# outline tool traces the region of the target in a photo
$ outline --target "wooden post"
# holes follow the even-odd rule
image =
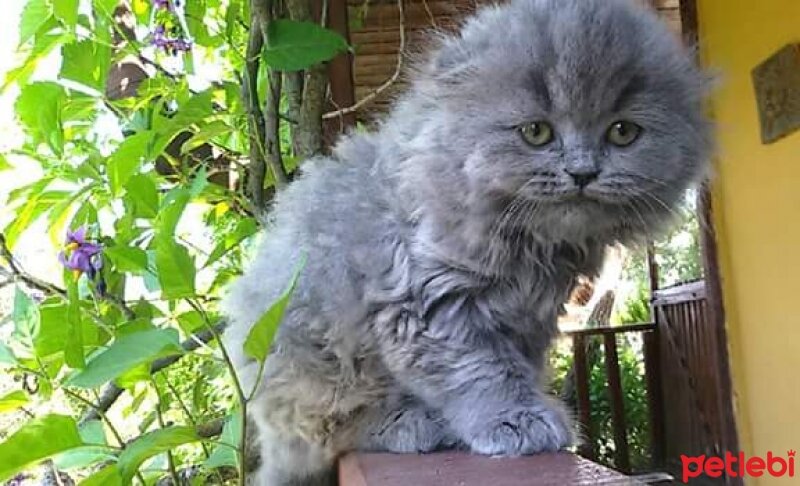
[[[661,469],[665,461],[665,440],[662,380],[660,364],[660,356],[658,332],[657,326],[654,330],[643,333],[645,374],[646,381],[651,441],[651,465],[654,470]]]
[[[608,381],[610,402],[612,413],[612,421],[614,437],[615,451],[615,464],[617,469],[626,472],[630,470],[629,456],[624,406],[624,398],[621,383],[621,377],[616,342],[616,334],[612,333],[604,334],[604,339],[605,361]]]
[[[581,431],[583,435],[583,441],[580,446],[579,452],[582,456],[592,460],[596,458],[594,446],[594,440],[593,429],[591,421],[591,406],[589,396],[589,382],[586,355],[586,342],[582,334],[573,334],[573,356],[574,364],[578,414]]]

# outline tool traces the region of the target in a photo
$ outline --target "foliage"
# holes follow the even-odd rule
[[[241,419],[255,390],[243,391],[233,372],[228,352],[216,338],[220,319],[218,305],[225,284],[238,274],[260,224],[254,216],[264,210],[244,192],[242,181],[253,179],[252,167],[264,161],[252,158],[247,102],[260,104],[265,97],[270,70],[303,70],[328,60],[348,47],[339,35],[305,20],[273,19],[267,26],[268,39],[252,91],[241,93],[242,79],[248,75],[244,56],[253,25],[247,0],[194,0],[187,2],[132,0],[126,23],[115,17],[116,0],[27,0],[19,26],[21,63],[6,75],[1,88],[20,87],[14,110],[25,135],[24,143],[0,155],[0,171],[12,170],[18,164],[39,166],[39,179],[13,189],[5,207],[14,217],[0,233],[0,269],[17,283],[12,313],[0,325],[12,328],[10,341],[0,344],[1,372],[15,377],[18,388],[0,398],[0,413],[23,409],[33,416],[0,443],[0,483],[44,460],[89,484],[127,484],[134,478],[146,485],[168,477],[175,484],[181,471],[190,470],[197,482],[243,482],[246,430]],[[37,221],[45,221],[53,247],[65,268],[63,274],[44,282],[30,276],[13,256],[21,235]],[[247,352],[263,362],[294,285],[286,281],[287,292],[265,313],[246,342]],[[124,96],[112,92],[128,81],[114,75],[118,63],[145,74],[132,92]],[[70,413],[36,415],[36,409],[53,398],[65,402]],[[293,170],[292,132],[280,125],[287,171]],[[39,76],[40,64],[54,56],[62,62],[56,77]],[[125,396],[109,411],[102,397],[121,388]],[[276,176],[264,173],[256,185],[268,194]],[[158,365],[166,360],[178,362],[167,368]]]
[[[650,463],[650,438],[645,377],[640,342],[624,336],[619,338],[617,346],[623,395],[623,402],[631,466],[633,470],[643,471],[647,469]],[[597,454],[597,461],[611,467],[615,467],[612,412],[602,344],[597,338],[589,339],[588,346],[596,346],[597,352],[589,370],[589,396],[594,440],[593,447]],[[572,346],[556,346],[551,356],[553,375],[551,387],[554,393],[559,394],[563,387],[565,378],[573,363]]]

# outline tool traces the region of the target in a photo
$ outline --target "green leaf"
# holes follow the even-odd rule
[[[79,426],[79,432],[84,443],[94,445],[108,445],[102,420],[89,420]]]
[[[75,27],[78,17],[78,12],[79,0],[57,0],[53,2],[53,10],[56,18],[66,27],[71,30]]]
[[[88,86],[102,92],[104,91],[110,60],[111,50],[107,47],[89,39],[67,44],[62,47],[62,63],[60,77]]]
[[[182,353],[183,351],[179,344],[177,331],[173,329],[155,329],[122,336],[115,340],[108,348],[91,358],[84,369],[70,376],[66,383],[71,386],[86,388],[94,388],[116,378],[125,372],[143,363],[147,363],[159,358]]]
[[[17,215],[15,219],[6,227],[4,231],[9,248],[13,249],[19,237],[27,228],[47,211],[59,204],[66,198],[69,198],[71,193],[66,191],[49,191],[39,192],[33,191],[28,196],[29,198],[21,209],[16,210]]]
[[[15,104],[15,111],[20,120],[37,143],[47,143],[56,155],[61,156],[63,150],[64,138],[61,111],[67,100],[66,92],[63,87],[53,82],[36,82],[24,86]]]
[[[14,167],[9,163],[7,159],[4,155],[0,154],[0,172],[14,169]]]
[[[187,27],[191,36],[198,45],[209,47],[219,47],[223,41],[222,37],[217,35],[211,36],[205,24],[204,19],[208,17],[206,0],[194,0],[186,3],[186,19]]]
[[[217,261],[223,256],[238,245],[247,238],[257,233],[259,228],[255,220],[251,218],[246,218],[239,222],[233,232],[225,234],[223,240],[214,247],[209,255],[207,260],[204,264],[204,267],[211,265]]]
[[[88,445],[66,451],[54,456],[53,461],[59,470],[80,469],[88,467],[99,462],[116,460],[115,449],[105,446]]]
[[[315,64],[329,60],[338,54],[347,50],[348,46],[344,38],[337,33],[311,22],[301,22],[281,19],[270,22],[267,29],[267,44],[264,50],[263,59],[270,67],[284,71],[295,71],[305,69]]]
[[[288,287],[283,293],[251,328],[244,343],[244,350],[246,355],[260,362],[264,362],[269,352],[272,341],[289,303],[304,263],[301,262],[292,278]]]
[[[233,128],[224,122],[219,120],[216,120],[203,126],[188,139],[181,147],[181,154],[186,154],[219,136],[230,134],[235,131]]]
[[[16,410],[30,402],[27,394],[21,390],[17,390],[12,392],[11,392],[0,398],[0,413],[4,413]]]
[[[46,0],[28,0],[22,12],[19,27],[19,45],[23,45],[37,33],[42,25],[46,23],[52,14],[50,6]]]
[[[0,343],[0,369],[4,366],[14,366],[18,364],[18,362],[13,352],[6,344]]]
[[[55,303],[46,303],[39,308],[40,314],[40,322],[39,331],[35,339],[35,352],[39,357],[44,358],[64,351],[66,342],[70,338],[68,334],[70,330],[64,323],[67,317],[68,309],[68,304],[62,301]],[[98,327],[93,324],[89,325],[81,323],[82,335],[81,341],[87,346],[93,346],[98,344]]]
[[[80,312],[80,299],[78,289],[77,280],[69,275],[69,271],[65,270],[65,281],[68,282],[67,287],[67,292],[68,302],[66,314],[67,331],[66,339],[64,343],[64,357],[66,364],[72,368],[84,368],[86,364],[83,346],[83,335],[82,322]]]
[[[42,34],[35,37],[34,45],[27,58],[23,63],[16,68],[8,71],[3,82],[0,92],[6,90],[9,85],[17,81],[23,85],[33,73],[41,59],[45,58],[60,42],[68,38],[68,34],[60,33],[56,34]]]
[[[111,464],[83,480],[80,484],[80,486],[122,486],[122,478],[117,464]]]
[[[191,198],[190,192],[185,188],[176,188],[169,191],[164,198],[158,216],[156,224],[157,230],[157,237],[170,240],[174,238],[176,229],[182,215],[187,205]]]
[[[137,174],[130,178],[125,186],[126,193],[124,198],[132,203],[135,216],[149,219],[157,216],[159,205],[159,196],[156,184],[152,177],[144,174]]]
[[[93,7],[99,17],[104,18],[112,18],[113,12],[115,8],[119,2],[119,0],[92,0]]]
[[[157,274],[163,297],[167,299],[174,299],[186,297],[191,297],[195,295],[195,283],[196,269],[194,261],[185,247],[165,238],[160,238],[156,244],[156,253],[155,257]]]
[[[173,426],[160,429],[147,433],[128,444],[119,457],[118,465],[123,479],[123,483],[128,483],[145,460],[156,455],[170,450],[181,445],[201,440],[194,428],[190,427]]]
[[[0,481],[5,481],[18,472],[38,463],[58,453],[81,446],[82,442],[75,421],[70,417],[52,414],[32,419],[4,441],[0,446]]]
[[[148,271],[148,262],[147,253],[143,250],[137,247],[117,246],[104,248],[104,254],[114,265],[118,271],[132,273],[138,275],[142,275]]]
[[[14,325],[14,334],[17,339],[28,346],[32,347],[39,332],[41,317],[37,304],[24,292],[19,287],[15,287],[14,304],[12,314]]]
[[[227,418],[218,442],[216,446],[204,464],[207,468],[211,469],[225,466],[238,467],[238,459],[237,448],[239,443],[241,431],[241,421],[242,415],[238,410],[234,410]]]
[[[128,181],[139,169],[142,163],[148,156],[148,148],[153,139],[153,134],[148,131],[143,131],[135,134],[127,138],[119,145],[114,153],[110,157],[107,163],[107,168],[112,195],[117,196],[119,195],[123,187]]]

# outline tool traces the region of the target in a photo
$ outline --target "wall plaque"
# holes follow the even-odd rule
[[[800,42],[786,46],[754,69],[752,74],[759,114],[761,129],[761,139],[764,144],[772,143],[800,128]]]

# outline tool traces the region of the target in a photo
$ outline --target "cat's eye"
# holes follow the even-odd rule
[[[621,147],[625,147],[630,145],[637,140],[641,133],[642,129],[640,126],[632,122],[626,121],[617,121],[610,126],[606,135],[607,141],[612,144]]]
[[[552,127],[549,123],[541,121],[523,124],[519,127],[519,131],[524,141],[529,144],[535,147],[540,147],[548,144],[554,140],[554,131]]]

